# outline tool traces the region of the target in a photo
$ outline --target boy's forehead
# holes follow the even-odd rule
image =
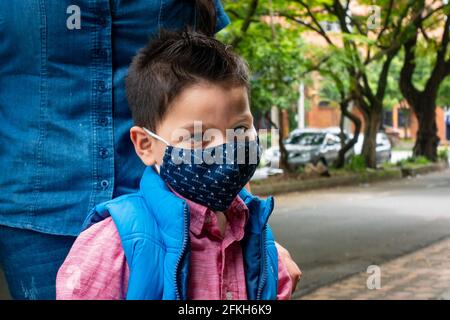
[[[161,125],[166,125],[172,128],[193,128],[194,122],[201,122],[203,127],[226,128],[238,121],[252,121],[247,90],[244,86],[234,86],[208,85],[201,84],[189,87],[183,90],[179,96],[174,99],[169,108],[165,118]]]

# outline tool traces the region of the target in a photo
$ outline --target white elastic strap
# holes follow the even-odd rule
[[[145,132],[146,132],[152,137],[156,139],[161,141],[167,145],[170,146],[170,144],[163,138],[157,135],[144,127],[142,127]]]
[[[255,140],[258,135],[258,133],[255,127],[253,125],[252,129],[254,130],[252,130],[255,136]]]

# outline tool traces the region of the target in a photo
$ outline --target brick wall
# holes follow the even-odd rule
[[[314,105],[306,115],[307,124],[309,127],[322,128],[339,126],[340,118],[340,112],[339,108],[332,106],[322,107]],[[393,119],[392,123],[394,128],[399,130],[401,137],[404,137],[406,132],[406,137],[415,137],[418,129],[418,122],[416,117],[413,112],[410,115],[409,124],[410,124],[409,128],[403,128],[398,126],[398,113],[401,105],[397,106],[394,106],[392,114]],[[438,135],[442,143],[446,143],[445,111],[441,108],[436,108],[436,120],[438,128]],[[359,116],[362,121],[362,132],[364,132],[364,122],[363,117],[358,108],[353,108],[352,112]]]

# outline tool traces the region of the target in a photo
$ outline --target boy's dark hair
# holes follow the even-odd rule
[[[231,50],[231,48],[212,37],[194,31],[174,32],[162,30],[157,38],[153,40],[135,56],[129,69],[126,81],[126,87],[128,102],[131,110],[135,125],[144,126],[151,130],[156,130],[156,126],[163,118],[167,111],[170,104],[185,88],[203,81],[225,85],[244,85],[249,91],[249,75],[247,65],[244,60]]]

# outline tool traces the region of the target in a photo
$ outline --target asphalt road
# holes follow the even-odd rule
[[[270,220],[276,239],[290,251],[294,259],[300,266],[304,275],[297,291],[294,297],[298,297],[316,288],[358,272],[365,271],[369,265],[376,265],[401,255],[418,249],[450,235],[450,170],[404,180],[351,187],[345,187],[326,190],[292,193],[275,197],[275,210]]]

